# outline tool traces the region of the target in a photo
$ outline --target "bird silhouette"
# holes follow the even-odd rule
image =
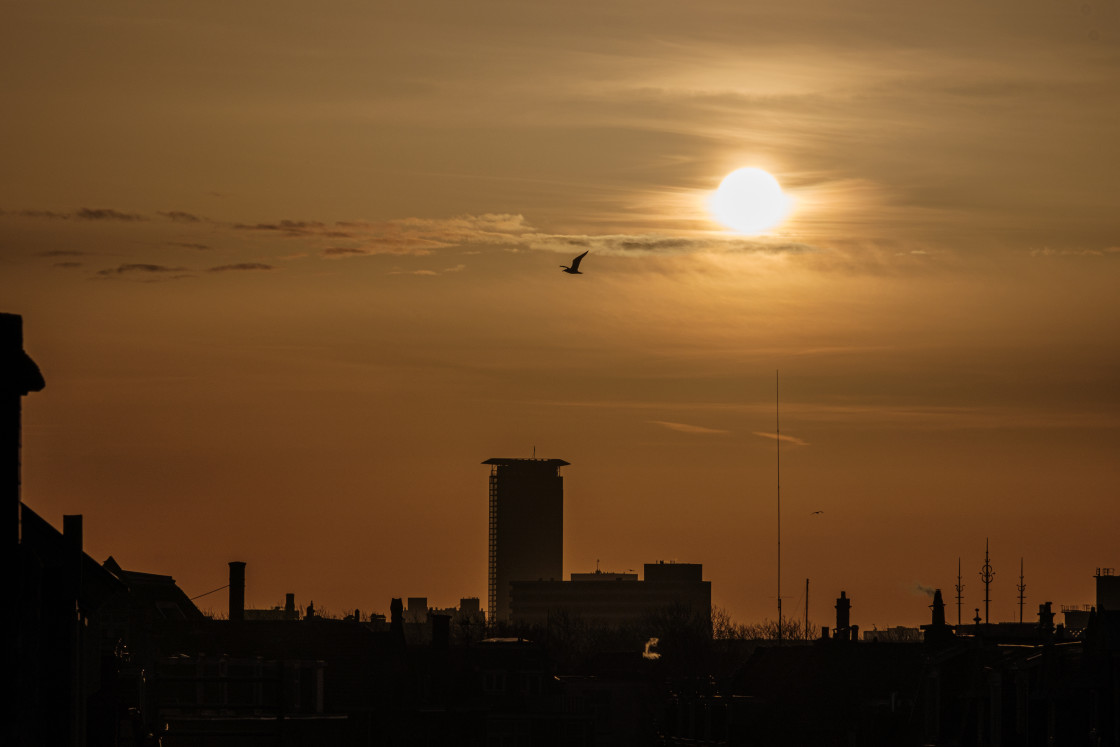
[[[582,274],[579,269],[578,269],[582,259],[588,254],[589,250],[574,258],[570,267],[566,266],[561,266],[563,272],[570,274]]]
[[[811,515],[816,515],[823,514],[823,512],[822,510],[819,510],[811,512]]]

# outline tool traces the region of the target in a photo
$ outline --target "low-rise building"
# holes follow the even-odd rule
[[[551,615],[565,614],[578,617],[594,624],[616,627],[636,623],[651,613],[674,606],[688,608],[695,614],[709,618],[711,606],[711,583],[702,579],[702,564],[660,562],[644,564],[644,580],[639,580],[636,573],[611,573],[596,571],[592,573],[572,573],[570,581],[515,581],[511,583],[511,616],[514,623],[533,625],[546,625]]]

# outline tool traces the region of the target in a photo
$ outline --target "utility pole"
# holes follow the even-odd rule
[[[805,623],[803,636],[805,640],[808,640],[810,636],[809,623],[809,579],[806,577],[805,590]]]
[[[984,621],[987,625],[990,621],[989,615],[990,603],[990,585],[995,575],[990,562],[988,546],[988,541],[986,538],[985,557],[985,561],[979,576],[985,585],[985,596],[984,600],[985,608]]]

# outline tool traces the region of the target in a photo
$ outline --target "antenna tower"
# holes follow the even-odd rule
[[[1023,611],[1025,596],[1025,592],[1026,586],[1024,581],[1023,568],[1023,559],[1021,556],[1019,584],[1017,586],[1019,594],[1019,622],[1023,623]]]
[[[776,369],[775,386],[775,408],[776,428],[775,432],[777,481],[777,594],[778,616],[778,643],[781,644],[783,639],[782,599],[781,594],[781,514],[780,481],[780,415],[779,404],[780,400],[779,377],[779,371]]]
[[[985,611],[984,620],[985,624],[990,622],[989,616],[990,598],[990,585],[995,575],[990,562],[988,546],[988,541],[986,538],[985,557],[985,562],[980,573],[980,577],[985,586],[985,599],[984,597]]]
[[[958,556],[958,570],[957,583],[955,586],[957,607],[958,611],[958,621],[957,625],[961,626],[961,615],[962,593],[965,587],[962,583],[961,570],[961,560]]]
[[[806,578],[805,593],[805,624],[803,634],[803,638],[808,641],[809,637],[809,578]]]

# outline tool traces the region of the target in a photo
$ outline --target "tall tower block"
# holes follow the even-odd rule
[[[510,616],[510,581],[561,580],[563,571],[563,480],[559,470],[570,463],[559,459],[513,459],[493,458],[482,463],[492,466],[489,481],[489,551],[488,616],[490,621],[508,621]]]

